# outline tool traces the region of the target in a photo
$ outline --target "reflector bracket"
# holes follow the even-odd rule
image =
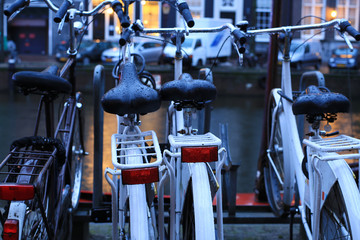
[[[35,195],[35,190],[33,185],[10,184],[9,184],[1,184],[0,187],[0,199],[5,200],[14,201],[20,201],[33,199]]]
[[[130,169],[122,170],[122,183],[126,185],[143,184],[157,182],[159,181],[159,172],[158,167],[151,167],[149,168],[144,168]]]
[[[209,146],[207,147],[182,147],[181,150],[181,158],[182,162],[192,163],[203,162],[214,162],[218,160],[218,147],[216,146]]]

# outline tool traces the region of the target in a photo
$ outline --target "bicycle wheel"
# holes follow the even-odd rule
[[[82,133],[82,125],[80,111],[78,109],[75,118],[75,123],[73,131],[72,145],[71,160],[71,187],[72,191],[71,198],[72,208],[77,209],[80,197],[81,184],[82,180],[82,172],[84,156],[83,138]]]
[[[25,219],[22,231],[22,239],[30,240],[31,239],[48,239],[47,231],[46,231],[44,219],[42,217],[39,207],[33,207],[29,208],[26,212]],[[47,197],[45,203],[46,201],[45,209],[46,215],[48,211],[48,206],[49,198]],[[33,200],[33,205],[38,205],[37,201]]]
[[[274,166],[273,166],[270,161],[268,156],[266,166],[264,169],[264,179],[266,192],[269,204],[273,211],[276,216],[286,216],[287,214],[286,207],[283,200],[284,194],[283,183],[285,179],[284,157],[283,150],[283,145],[282,132],[279,120],[278,114],[275,113],[277,104],[272,93],[269,103],[268,108],[268,119],[267,123],[268,135],[268,149],[270,149],[270,156],[273,162]],[[273,138],[271,144],[270,142],[271,134],[273,134]],[[275,115],[274,119],[271,118]]]
[[[149,210],[147,202],[145,184],[137,184],[135,185],[128,185],[129,203],[130,228],[130,239],[143,239],[145,240],[150,239],[154,239],[154,237],[151,237],[151,230],[148,215],[149,217]],[[127,162],[129,164],[142,164],[143,162],[142,157],[128,157]],[[126,155],[140,155],[140,150],[137,149],[133,150],[129,150]]]
[[[189,187],[184,205],[183,212],[182,221],[183,235],[183,239],[194,239],[201,240],[199,239],[210,240],[216,238],[214,221],[214,217],[210,187],[208,174],[206,169],[206,165],[201,163],[191,164],[192,179],[189,183]]]
[[[320,214],[320,239],[352,239],[349,218],[343,195],[342,194],[338,182],[332,188],[328,195],[322,208]]]

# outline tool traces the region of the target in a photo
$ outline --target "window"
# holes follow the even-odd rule
[[[355,29],[358,29],[359,27],[359,1],[355,0],[338,0],[337,3],[337,18],[343,19],[347,19]],[[337,35],[339,34],[336,34],[337,38],[341,38]]]
[[[145,1],[141,1],[142,7],[142,21],[145,28],[158,28],[159,26],[159,16],[160,12],[159,11],[160,7],[158,2]]]
[[[191,11],[193,18],[201,18],[203,13],[202,14],[203,6],[205,4],[201,3],[204,1],[202,0],[188,0],[187,2],[189,6],[189,8]]]
[[[271,1],[265,0],[257,0],[256,3],[256,28],[259,29],[267,28],[271,27]],[[269,41],[269,37],[265,35],[260,35],[256,36],[256,41]]]
[[[319,18],[325,19],[325,12],[326,0],[304,0],[303,2],[302,11],[302,15],[303,19],[302,24],[315,24],[320,23],[323,21]],[[323,39],[324,37],[324,32],[321,32],[321,30],[305,30],[307,31],[302,31],[302,35],[301,36],[306,39],[310,37],[313,37],[319,39]]]
[[[201,47],[202,43],[201,45],[201,40],[198,39],[195,44],[195,49],[199,47]]]

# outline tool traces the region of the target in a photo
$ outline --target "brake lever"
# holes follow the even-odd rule
[[[344,40],[351,51],[353,51],[353,46],[348,37],[346,36],[348,35],[346,35],[340,31],[341,30],[337,27],[338,28],[334,28],[338,31],[338,33]]]
[[[243,54],[241,53],[240,52],[238,47],[236,43],[235,44],[235,40],[233,43],[234,47],[235,48],[239,58],[239,63],[242,68],[243,65]]]
[[[58,29],[58,31],[57,31],[60,36],[65,22],[65,20],[67,16],[67,14],[64,15],[66,16],[64,16],[59,24]]]
[[[25,8],[22,8],[20,9],[15,12],[8,18],[8,22],[11,22],[22,10],[23,9]]]

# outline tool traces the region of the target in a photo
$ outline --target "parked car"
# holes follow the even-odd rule
[[[77,60],[84,63],[86,65],[90,63],[91,62],[95,62],[100,61],[101,55],[104,50],[117,46],[117,43],[113,42],[96,40],[94,41],[85,40],[81,43],[77,56]],[[57,47],[56,58],[57,60],[61,62],[66,61],[67,57],[67,53],[66,52],[68,48],[68,44],[63,42]]]
[[[296,67],[297,69],[301,69],[306,66],[312,66],[316,69],[319,69],[321,65],[322,60],[321,55],[322,50],[321,49],[321,45],[319,41],[313,41],[305,42],[305,44],[303,40],[298,40],[296,39],[291,42],[290,50],[291,64],[292,67]],[[279,50],[278,59],[280,61],[281,61],[283,57],[283,53]]]
[[[132,51],[133,53],[137,53],[143,56],[145,60],[146,63],[155,62],[159,62],[163,47],[161,42],[160,41],[144,39],[136,39],[134,42]],[[116,62],[121,58],[120,55],[120,51],[119,47],[113,47],[115,48],[108,49],[103,52],[101,56],[101,58],[102,62],[107,63],[112,63]]]
[[[359,68],[360,54],[359,49],[358,47],[354,47],[353,51],[350,50],[347,45],[345,46],[340,46],[332,51],[332,55],[330,59],[329,57],[328,65],[330,69],[335,68],[350,68],[355,69]]]

